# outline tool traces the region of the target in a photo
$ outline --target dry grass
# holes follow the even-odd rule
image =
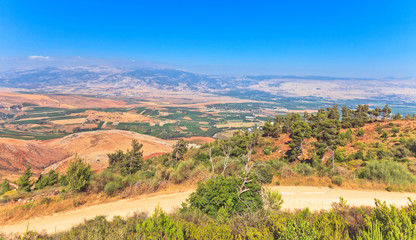
[[[58,196],[49,196],[44,198],[40,198],[36,200],[26,200],[16,203],[10,203],[1,208],[0,215],[0,224],[9,224],[13,222],[17,222],[39,216],[51,215],[56,213],[75,209],[81,206],[87,206],[107,202],[109,199],[102,195],[92,194],[84,194],[78,195],[69,196],[65,198]]]
[[[133,198],[144,195],[151,197],[192,190],[196,188],[196,182],[202,178],[196,176],[195,179],[191,179],[180,184],[176,184],[168,182],[160,182],[157,187],[152,186],[152,184],[144,184],[133,187],[128,187],[113,197],[109,197],[103,193],[98,194],[91,192],[77,194],[57,196],[36,197],[31,200],[27,199],[19,202],[11,202],[1,207],[0,208],[0,224],[9,224],[37,217],[52,215],[58,213],[73,210],[81,207],[85,207],[103,203],[114,202],[126,198]]]

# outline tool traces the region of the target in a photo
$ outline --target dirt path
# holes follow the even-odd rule
[[[168,212],[179,206],[189,195],[192,191],[181,192],[161,195],[151,195],[145,196],[135,199],[126,199],[115,202],[86,207],[71,211],[55,214],[51,216],[39,217],[9,225],[0,226],[0,231],[7,234],[15,232],[24,232],[29,225],[29,229],[44,230],[49,233],[53,233],[70,229],[73,226],[83,222],[86,219],[90,219],[100,215],[106,215],[110,219],[114,216],[119,215],[124,217],[132,214],[137,211],[147,211],[150,215],[158,204],[163,210]],[[278,189],[283,195],[284,200],[283,209],[295,209],[308,207],[312,210],[330,209],[332,202],[339,202],[339,197],[343,197],[350,205],[358,206],[363,205],[370,206],[374,206],[374,199],[376,198],[391,204],[398,206],[403,206],[408,204],[408,197],[416,200],[416,194],[375,191],[366,191],[324,188],[326,187],[280,186],[282,187],[272,187],[272,189]]]

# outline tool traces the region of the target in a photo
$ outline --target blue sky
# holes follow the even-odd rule
[[[416,1],[353,0],[345,1],[334,0],[302,1],[291,0],[279,1],[133,1],[81,1],[3,0],[0,4],[0,58],[26,58],[30,56],[49,56],[54,59],[79,56],[86,58],[123,59],[162,64],[207,73],[324,75],[360,77],[399,77],[416,76]]]

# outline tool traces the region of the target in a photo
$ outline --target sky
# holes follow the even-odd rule
[[[281,74],[368,77],[416,77],[416,1],[352,0],[345,1],[335,0],[303,1],[299,0],[271,1],[218,1],[214,0],[172,1],[105,1],[85,1],[2,0],[0,6],[0,67],[6,67],[14,60],[51,63],[60,59],[113,59],[131,62],[165,65],[197,72],[217,74]]]

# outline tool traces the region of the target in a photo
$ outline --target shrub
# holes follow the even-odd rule
[[[85,163],[83,160],[77,157],[76,160],[72,161],[69,165],[68,169],[66,173],[66,176],[68,183],[67,189],[70,191],[78,192],[85,191],[88,185],[91,175],[92,174],[90,165]]]
[[[332,179],[332,183],[337,184],[335,185],[341,186],[344,181],[344,178],[338,175],[334,176]]]
[[[284,178],[288,178],[294,176],[295,174],[291,168],[287,165],[283,165],[280,170],[279,172],[280,176]]]
[[[359,174],[359,177],[362,178],[379,181],[388,184],[393,184],[401,186],[416,182],[416,178],[410,173],[408,169],[398,163],[391,161],[376,161],[372,160],[374,161],[369,161]]]
[[[337,162],[344,162],[345,160],[345,153],[343,151],[339,150],[335,150],[334,153],[334,161]]]
[[[194,169],[194,161],[191,159],[190,159],[186,161],[181,161],[171,174],[169,179],[174,181],[176,183],[180,183],[190,177],[193,169]]]
[[[266,155],[270,155],[271,153],[271,148],[272,147],[268,146],[263,149],[263,153]]]
[[[255,169],[255,173],[257,176],[258,180],[262,183],[271,183],[273,178],[273,168],[269,165],[265,165],[264,164],[257,166]]]
[[[283,200],[282,195],[280,192],[271,190],[264,190],[263,192],[263,196],[264,208],[268,210],[275,211],[280,210],[282,205],[284,201]]]
[[[49,205],[53,200],[49,197],[45,197],[39,202],[42,204]]]
[[[127,176],[124,180],[124,183],[128,186],[132,186],[138,182],[139,178],[137,175],[131,175]]]
[[[185,239],[184,232],[184,223],[181,221],[176,221],[169,218],[166,213],[163,212],[160,208],[156,208],[154,213],[152,216],[141,223],[139,223],[136,225],[137,239]]]
[[[309,176],[313,175],[314,171],[313,167],[306,163],[298,163],[296,167],[296,172],[304,176]]]
[[[363,149],[364,148],[364,144],[361,142],[355,142],[353,145],[354,148],[359,149]]]
[[[192,193],[188,200],[190,207],[194,207],[213,217],[216,215],[220,208],[224,207],[230,198],[233,205],[230,210],[230,214],[240,213],[251,210],[255,211],[261,208],[263,204],[260,193],[261,187],[258,183],[255,178],[250,178],[251,181],[246,183],[242,190],[246,189],[248,190],[240,194],[238,191],[243,184],[243,180],[236,177],[229,177],[217,176],[209,179],[204,183],[199,183],[196,192]]]
[[[384,139],[387,139],[388,137],[388,132],[387,131],[383,131],[382,135],[380,136]]]
[[[361,128],[357,128],[356,133],[357,136],[360,137],[364,136],[365,133],[363,129]]]
[[[104,188],[104,192],[108,195],[110,196],[114,194],[117,190],[122,190],[124,187],[121,177],[120,177],[118,178],[117,178],[113,181],[107,183]]]

